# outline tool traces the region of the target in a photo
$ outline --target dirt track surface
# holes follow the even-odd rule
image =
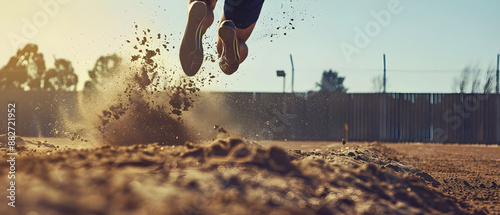
[[[398,161],[405,159],[405,154],[379,144],[348,144],[344,146],[338,143],[291,142],[250,142],[232,138],[203,144],[190,144],[171,146],[158,144],[123,146],[108,146],[86,149],[57,148],[49,143],[38,145],[27,144],[28,149],[17,157],[17,200],[15,209],[8,207],[6,203],[0,205],[0,211],[5,211],[9,214],[182,214],[392,214],[442,214],[493,213],[494,206],[484,209],[483,205],[472,205],[440,191],[443,180],[425,172],[425,168],[414,167]],[[0,183],[7,184],[7,166],[0,166]]]
[[[492,214],[500,214],[500,147],[496,146],[454,145],[422,144],[386,144],[385,146],[396,150],[402,154],[396,155],[398,159],[411,165],[421,169],[434,177],[441,185],[438,190],[453,196],[473,206],[484,208]]]

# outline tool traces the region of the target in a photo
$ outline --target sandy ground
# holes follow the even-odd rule
[[[382,143],[382,145],[396,151],[389,150],[385,156],[402,162],[420,169],[425,172],[434,177],[439,184],[436,188],[440,191],[455,197],[469,209],[487,209],[483,211],[493,214],[500,214],[500,146],[494,145],[438,144],[410,143],[406,144]],[[290,149],[320,149],[333,148],[340,149],[344,146],[338,142],[298,142],[270,141],[262,141],[261,144],[270,146],[275,145]],[[362,146],[370,143],[352,142],[348,146]]]
[[[385,144],[390,148],[397,150],[400,154],[397,158],[428,173],[442,184],[437,188],[443,192],[456,197],[472,205],[485,208],[493,214],[500,214],[500,186],[498,186],[500,179],[500,147],[496,146],[458,145],[416,144]]]
[[[205,143],[189,143],[177,146],[169,146],[160,144],[92,147],[80,140],[58,139],[25,141],[26,150],[16,158],[16,208],[7,207],[8,198],[0,206],[2,214],[230,214],[498,214],[499,147],[445,146],[440,145],[363,143],[313,142],[247,141],[233,138]],[[1,164],[0,169],[0,184],[8,185],[7,176],[8,166]]]

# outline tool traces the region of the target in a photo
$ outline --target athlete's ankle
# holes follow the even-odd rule
[[[202,2],[207,3],[207,1],[205,0],[190,0],[189,3],[190,4],[194,2]]]

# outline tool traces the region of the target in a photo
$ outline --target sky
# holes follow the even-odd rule
[[[247,43],[250,51],[248,59],[240,65],[238,72],[230,76],[223,75],[217,64],[208,61],[203,64],[207,69],[200,74],[219,73],[216,84],[205,86],[202,90],[260,92],[283,92],[283,79],[276,76],[276,70],[286,70],[286,91],[291,92],[291,71],[290,54],[294,57],[295,75],[294,92],[305,92],[318,89],[315,84],[320,81],[323,71],[332,69],[345,77],[344,86],[351,92],[375,92],[373,79],[383,74],[383,53],[387,58],[387,92],[454,92],[453,87],[454,80],[466,66],[478,66],[484,69],[496,66],[496,56],[500,51],[500,1],[496,0],[417,0],[292,0],[288,1],[266,0],[254,32]],[[70,60],[80,78],[80,90],[88,77],[87,71],[91,69],[99,56],[116,53],[127,59],[133,54],[131,46],[125,40],[135,40],[135,23],[142,29],[150,29],[154,33],[166,34],[171,44],[180,44],[187,17],[187,0],[89,0],[85,1],[69,0],[0,0],[0,67],[6,64],[9,58],[28,42],[37,44],[45,57],[47,67],[53,66],[54,58],[65,58]],[[161,56],[167,67],[180,68],[177,48]],[[216,41],[216,24],[207,31],[204,41],[213,45]],[[222,16],[223,0],[220,0],[214,12],[216,17]],[[205,47],[206,52],[215,53],[213,49]]]

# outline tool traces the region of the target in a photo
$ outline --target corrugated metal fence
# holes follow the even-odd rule
[[[394,93],[390,94],[349,94],[349,118],[347,122],[350,126],[350,134],[352,140],[407,141],[474,143],[500,143],[500,95],[456,94],[413,94]]]
[[[312,140],[340,140],[344,138],[356,141],[430,142],[465,143],[500,143],[500,95],[470,94],[426,94],[404,93],[370,94],[325,94],[313,93],[307,94],[243,93],[226,93],[226,103],[246,120],[247,129],[245,135],[250,136],[254,135],[267,139]]]
[[[270,93],[207,93],[205,98],[213,96],[224,107],[219,111],[231,113],[231,117],[221,124],[240,126],[239,134],[249,139],[300,140],[323,140],[338,141],[346,137],[352,141],[431,142],[500,144],[500,95],[456,94],[418,94],[398,93],[376,94],[344,94],[298,93],[294,94]],[[53,93],[31,92],[10,93],[0,92],[0,134],[6,130],[7,102],[15,100],[18,104],[18,133],[24,136],[55,136],[54,130],[64,130],[60,117],[62,113],[70,118],[69,123],[80,118],[78,103],[78,92],[59,92]],[[200,118],[213,113],[203,113],[204,108],[199,108],[198,113]]]

